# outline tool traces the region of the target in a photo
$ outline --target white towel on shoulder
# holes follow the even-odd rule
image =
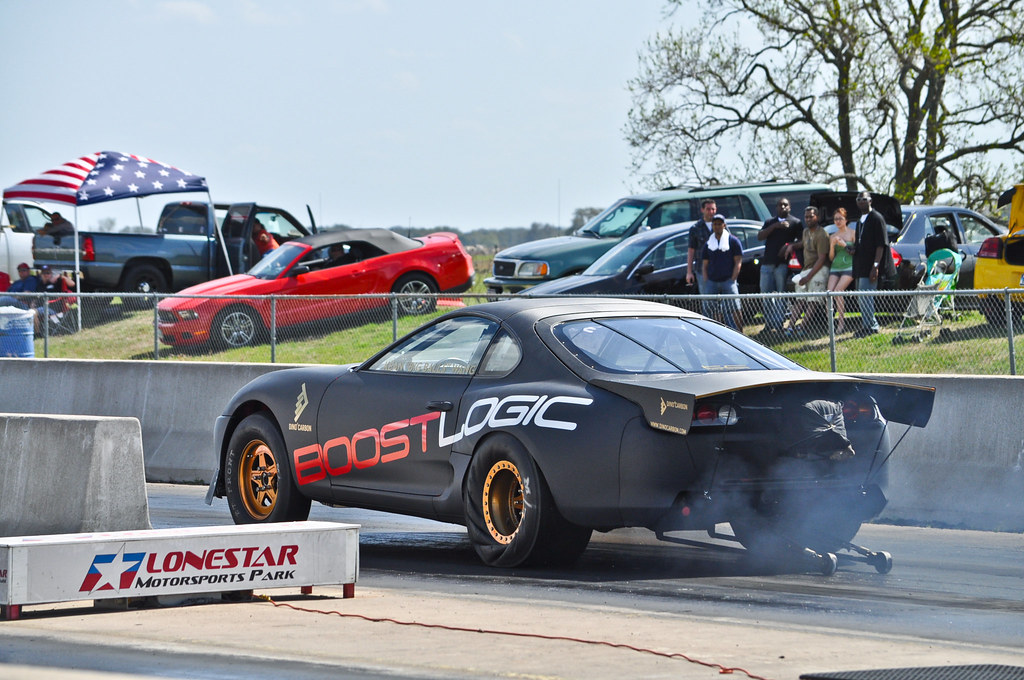
[[[724,229],[720,240],[713,232],[709,237],[707,244],[707,248],[711,251],[718,250],[728,252],[730,248],[729,245],[729,240],[730,234],[727,229]]]

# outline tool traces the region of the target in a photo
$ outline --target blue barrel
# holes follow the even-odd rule
[[[34,333],[33,320],[35,315],[33,311],[21,309],[11,306],[0,307],[0,357],[14,357],[31,358],[35,356],[34,349]]]

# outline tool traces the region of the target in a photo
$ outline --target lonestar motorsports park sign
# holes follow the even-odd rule
[[[355,584],[358,568],[358,526],[325,522],[295,522],[264,525],[226,526],[0,538],[0,603],[4,609],[4,618],[18,618],[22,605],[69,601],[222,592],[284,587]]]

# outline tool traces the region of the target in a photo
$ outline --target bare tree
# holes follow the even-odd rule
[[[696,0],[703,15],[696,29],[670,28],[651,39],[640,59],[639,75],[630,82],[633,104],[625,133],[634,150],[634,170],[659,184],[690,178],[702,182],[787,176],[828,181],[844,180],[848,190],[862,188],[891,193],[905,203],[951,196],[975,206],[991,200],[1000,190],[1024,177],[1024,62],[1023,0]],[[690,8],[693,0],[667,0],[671,9]]]

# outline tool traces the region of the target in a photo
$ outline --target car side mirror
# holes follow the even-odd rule
[[[653,263],[644,263],[635,271],[636,278],[641,279],[646,276],[654,272],[655,270]]]
[[[309,273],[311,270],[310,266],[305,264],[300,264],[292,268],[289,272],[289,276],[296,276]]]

